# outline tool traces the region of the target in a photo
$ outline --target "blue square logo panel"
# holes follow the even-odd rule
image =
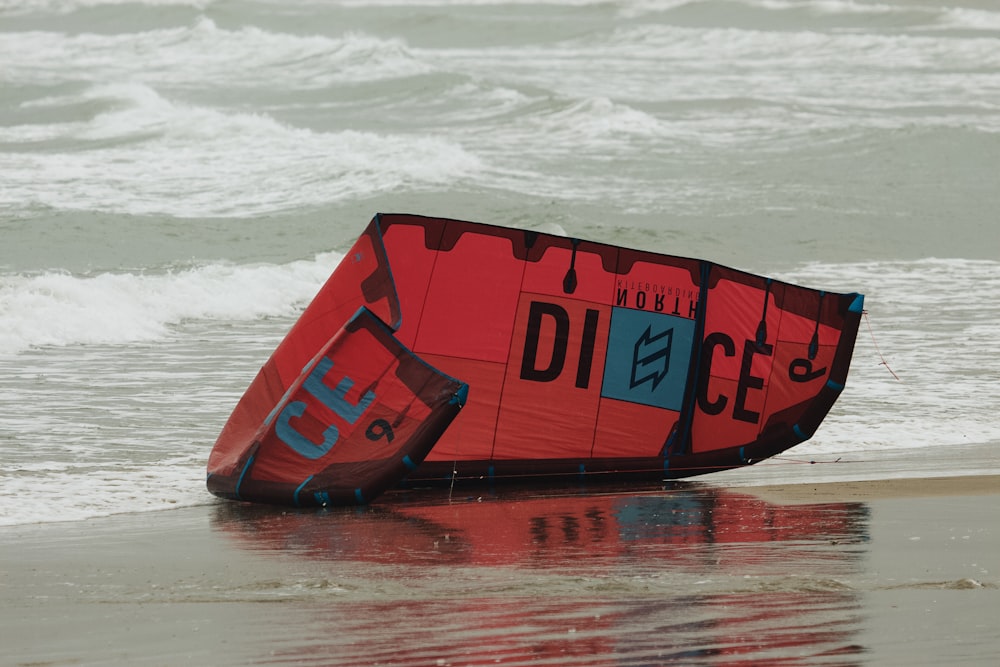
[[[683,401],[694,334],[695,321],[667,314],[613,307],[609,336],[604,376],[601,396],[673,410],[680,411]]]

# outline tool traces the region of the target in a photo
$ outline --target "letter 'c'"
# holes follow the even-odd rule
[[[721,332],[715,332],[706,337],[703,344],[701,364],[703,368],[698,381],[697,402],[702,411],[710,415],[720,414],[726,407],[728,400],[725,395],[719,395],[716,401],[710,401],[708,397],[708,387],[714,350],[715,346],[722,346],[725,356],[730,357],[735,356],[735,344],[729,336]]]
[[[308,439],[291,425],[290,420],[294,417],[301,417],[305,412],[307,405],[301,401],[292,401],[280,412],[275,424],[275,432],[278,438],[297,453],[308,459],[316,459],[321,457],[333,447],[339,436],[339,429],[332,423],[323,433],[324,439],[321,444],[317,444]]]

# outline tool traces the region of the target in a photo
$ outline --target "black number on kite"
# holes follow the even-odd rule
[[[394,438],[394,432],[390,423],[384,419],[377,419],[370,423],[366,431],[366,435],[369,440],[376,441],[384,437],[391,443]]]

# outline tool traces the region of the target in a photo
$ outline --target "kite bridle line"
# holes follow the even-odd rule
[[[876,351],[880,359],[880,365],[885,366],[888,371],[897,381],[902,381],[899,377],[891,368],[881,352],[874,335],[868,316],[868,310],[863,310],[862,313],[871,338]]]

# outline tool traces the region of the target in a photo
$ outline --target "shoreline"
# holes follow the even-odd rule
[[[628,482],[609,485],[615,495],[640,494],[655,494],[659,491],[708,489],[753,495],[777,504],[797,504],[967,495],[972,496],[1000,494],[1000,470],[996,473],[960,473],[920,477],[878,477],[866,479],[818,477],[800,480],[775,481],[762,474],[759,479],[749,479],[742,473],[760,471],[768,464],[758,465],[700,476],[665,481],[659,484],[643,482],[630,489]],[[0,524],[0,534],[22,528],[43,530],[46,526],[68,526],[133,517],[137,518],[174,512],[197,511],[220,506],[239,505],[277,511],[302,511],[297,508],[225,501],[204,490],[204,502],[112,513],[88,517],[7,524]],[[511,494],[516,497],[525,488],[512,484],[498,486],[487,493],[477,487],[469,486],[456,489],[456,499],[477,495],[498,499]],[[425,490],[409,491],[408,504],[418,504],[422,501],[441,503],[441,487]],[[597,483],[574,488],[574,495],[601,495],[610,492],[608,483]],[[390,498],[399,490],[390,490],[363,508],[395,504]],[[541,484],[527,487],[542,494],[563,492],[566,487],[554,484],[550,487]],[[727,483],[724,477],[733,473],[741,474],[733,483]]]

